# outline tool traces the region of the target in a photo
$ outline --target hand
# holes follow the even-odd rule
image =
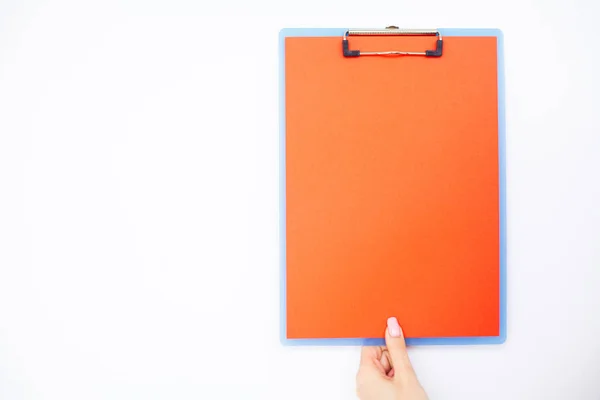
[[[429,400],[418,380],[407,353],[404,336],[396,318],[388,318],[385,338],[387,346],[375,346],[363,347],[361,355],[360,365],[356,380],[358,397],[362,400]]]

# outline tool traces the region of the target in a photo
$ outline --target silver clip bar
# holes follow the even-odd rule
[[[398,55],[437,57],[442,57],[443,47],[442,35],[438,30],[422,29],[401,29],[395,26],[391,26],[384,29],[350,29],[345,32],[342,43],[342,48],[344,57],[375,56]],[[395,51],[370,51],[350,50],[348,36],[388,36],[391,35],[418,36],[437,36],[436,50],[428,50],[421,52]]]

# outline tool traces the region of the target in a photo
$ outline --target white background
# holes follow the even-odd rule
[[[375,1],[341,0],[193,2],[175,1],[3,1],[0,5],[0,399],[353,399],[358,348],[283,348],[278,341],[278,29],[285,27],[498,27],[505,32],[506,61],[508,217],[508,340],[504,346],[411,348],[410,353],[420,378],[433,400],[530,399],[600,399],[600,72],[597,20],[600,8],[595,0],[530,0],[485,2],[478,0]]]

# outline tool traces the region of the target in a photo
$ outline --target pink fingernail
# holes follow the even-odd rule
[[[399,324],[396,318],[397,317],[391,317],[387,319],[387,324],[389,335],[392,337],[401,337],[402,332]]]

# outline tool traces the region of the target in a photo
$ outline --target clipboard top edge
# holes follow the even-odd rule
[[[343,37],[344,35],[350,28],[313,28],[287,27],[280,29],[279,34],[280,39],[284,39],[288,37],[325,37],[338,36]],[[496,37],[501,41],[504,37],[504,32],[499,28],[437,28],[436,30],[445,36],[485,36]]]

